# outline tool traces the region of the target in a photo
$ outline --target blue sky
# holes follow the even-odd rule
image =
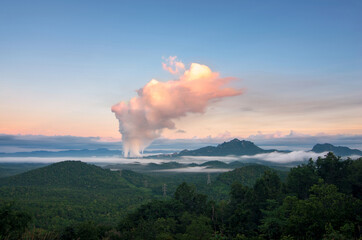
[[[360,96],[362,89],[362,1],[354,1],[156,1],[5,1],[0,2],[0,133],[13,134],[95,136],[116,138],[119,134],[117,122],[110,110],[113,104],[133,97],[136,91],[153,78],[163,81],[175,78],[161,68],[162,57],[176,56],[187,65],[193,62],[205,64],[223,76],[232,76],[238,79],[232,85],[246,90],[244,95],[214,104],[206,114],[190,116],[176,121],[177,128],[186,131],[184,136],[165,131],[165,137],[182,138],[217,136],[227,133],[232,137],[246,137],[260,133],[282,132],[286,135],[292,130],[307,134],[362,134],[362,101]]]
[[[246,71],[321,72],[334,70],[343,71],[357,70],[360,65],[361,41],[361,1],[355,1],[266,1],[262,2],[250,1],[186,1],[180,2],[160,1],[110,1],[106,3],[98,1],[15,1],[2,1],[1,14],[1,27],[2,35],[1,42],[2,60],[18,60],[18,64],[45,64],[63,64],[67,67],[94,67],[100,69],[107,67],[119,68],[125,65],[134,68],[140,64],[143,68],[145,79],[154,74],[159,64],[159,56],[179,55],[186,62],[198,61],[202,62],[206,61],[219,67],[229,66],[232,70],[221,68],[231,74],[241,70]]]

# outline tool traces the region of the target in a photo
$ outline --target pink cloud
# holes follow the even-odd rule
[[[179,74],[180,72],[185,70],[185,66],[184,65],[181,61],[177,61],[177,56],[171,56],[168,58],[164,60],[167,62],[162,63],[162,65],[163,69],[171,73],[172,74]]]
[[[142,88],[138,90],[138,96],[134,97],[127,103],[121,102],[113,106],[112,109],[119,121],[119,128],[122,135],[125,155],[138,156],[155,138],[159,137],[163,129],[175,129],[175,124],[173,120],[185,116],[189,113],[204,113],[207,107],[212,101],[216,101],[225,97],[235,96],[242,94],[241,90],[225,87],[233,78],[220,78],[219,73],[211,71],[210,67],[196,63],[192,63],[189,69],[177,80],[172,80],[165,82],[160,82],[153,79]],[[175,61],[173,56],[170,60]]]

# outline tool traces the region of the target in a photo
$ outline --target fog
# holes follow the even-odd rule
[[[199,163],[197,162],[216,161],[214,160],[225,162],[227,163],[235,161],[247,162],[251,162],[254,160],[265,161],[270,162],[281,163],[285,163],[301,161],[305,161],[311,158],[315,160],[320,156],[323,157],[328,153],[326,152],[322,153],[318,153],[307,151],[294,151],[287,153],[275,152],[260,154],[249,156],[227,156],[223,157],[213,156],[188,156],[182,157],[182,161],[188,162],[192,162]]]
[[[184,173],[201,172],[210,173],[223,172],[227,172],[232,170],[234,169],[226,169],[212,168],[208,168],[205,166],[203,167],[187,167],[185,168],[169,169],[156,170],[153,172],[172,172],[181,173],[186,172]]]
[[[328,152],[318,153],[307,151],[294,151],[287,153],[275,152],[260,154],[249,156],[184,156],[176,159],[166,158],[158,159],[160,158],[126,158],[121,156],[105,157],[1,157],[0,162],[15,163],[24,163],[22,162],[31,163],[52,163],[70,160],[75,161],[81,161],[83,162],[100,164],[117,163],[121,164],[138,163],[143,164],[154,163],[159,164],[165,162],[177,162],[186,164],[193,163],[201,164],[208,161],[219,161],[227,163],[233,162],[235,161],[246,162],[263,161],[275,163],[288,163],[306,161],[311,158],[315,160],[319,157],[325,156]],[[361,156],[349,156],[353,159],[360,157]]]

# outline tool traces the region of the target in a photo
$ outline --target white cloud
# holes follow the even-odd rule
[[[216,168],[198,167],[187,167],[185,168],[169,169],[157,170],[154,172],[179,172],[177,173],[186,172],[190,172],[188,173],[195,172],[201,172],[210,173],[223,172],[227,172],[233,170],[231,169],[222,169]]]
[[[308,151],[294,151],[289,153],[275,152],[259,154],[250,156],[183,156],[181,162],[188,163],[194,162],[195,163],[201,163],[209,161],[220,161],[229,163],[235,161],[248,162],[252,162],[256,160],[261,161],[273,162],[278,163],[283,163],[296,162],[305,161],[311,158],[315,160],[320,156],[322,157],[327,154],[327,152],[323,153],[316,153]]]
[[[281,163],[285,163],[301,161],[305,161],[311,158],[315,160],[316,159],[321,156],[321,157],[327,154],[327,152],[323,153],[317,153],[306,151],[292,151],[294,152],[286,153],[274,152],[262,154],[258,154],[253,156],[244,156],[240,157],[241,160],[252,159],[256,159],[271,162]]]

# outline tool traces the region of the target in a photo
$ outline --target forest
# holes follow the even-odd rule
[[[179,174],[161,176],[142,174],[127,170],[114,172],[80,162],[61,162],[16,175],[0,179],[0,239],[77,239],[81,240],[104,239],[114,240],[125,239],[242,239],[360,239],[362,231],[362,158],[344,160],[329,152],[325,157],[320,157],[285,171],[260,165],[248,165],[222,174],[211,174],[211,183],[206,184],[205,174]],[[161,190],[167,181],[167,195]]]

